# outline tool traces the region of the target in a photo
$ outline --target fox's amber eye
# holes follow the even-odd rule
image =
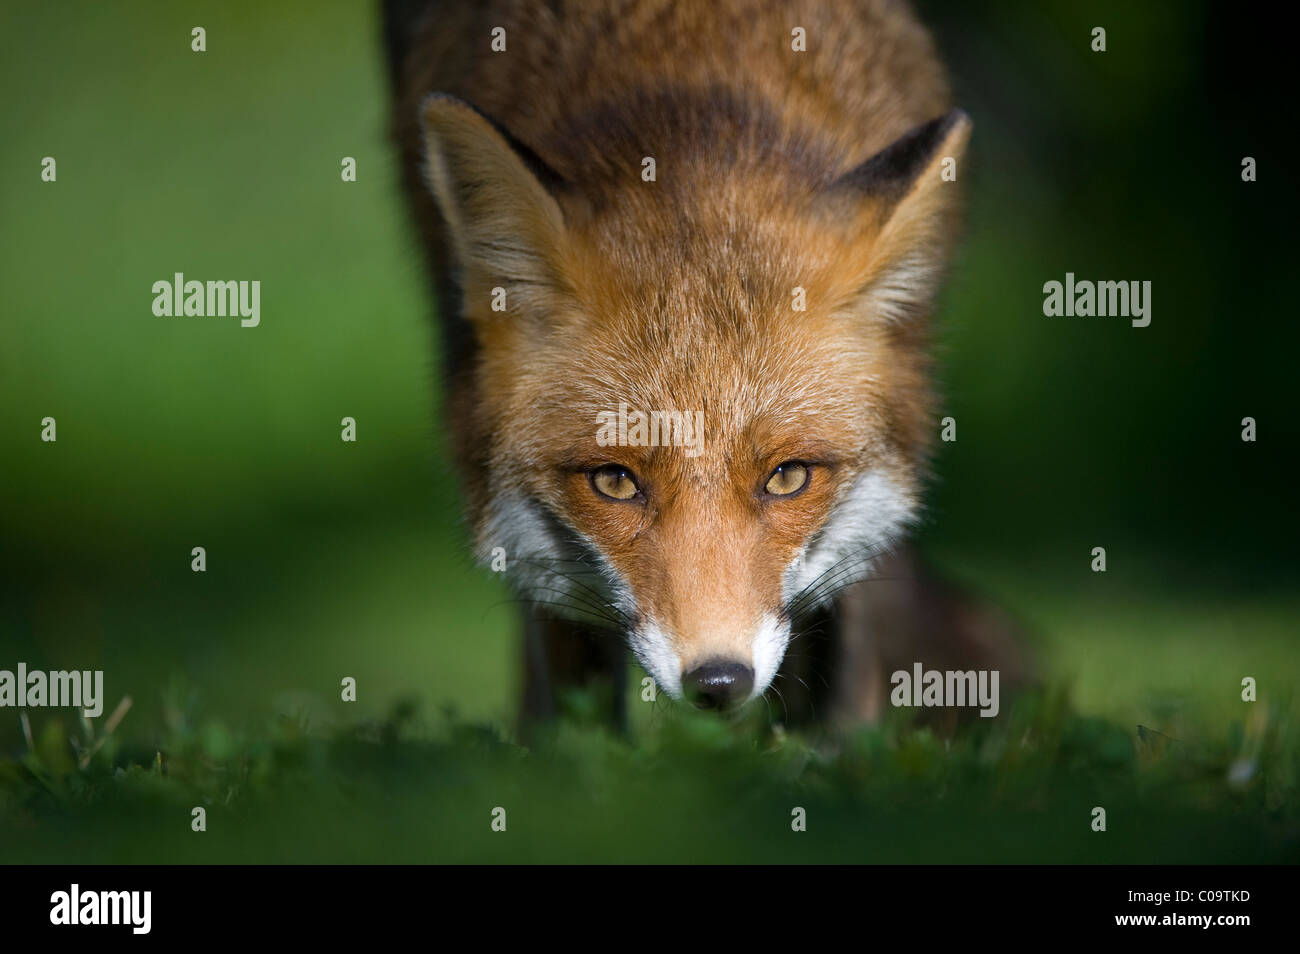
[[[764,488],[766,493],[776,496],[787,496],[797,492],[805,487],[809,478],[809,468],[803,464],[796,462],[786,462],[777,467],[768,480]]]
[[[624,468],[614,465],[607,465],[594,470],[591,475],[592,486],[601,495],[616,500],[629,500],[637,496],[640,490],[632,474]]]

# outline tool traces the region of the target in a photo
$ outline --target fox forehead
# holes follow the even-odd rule
[[[555,463],[591,464],[593,455],[626,462],[683,456],[679,442],[664,438],[647,446],[602,447],[597,440],[600,420],[618,413],[625,431],[627,414],[662,417],[693,429],[689,438],[699,442],[699,464],[732,460],[745,467],[775,455],[842,461],[885,439],[888,425],[897,412],[891,410],[888,346],[857,341],[856,332],[829,326],[820,334],[807,326],[744,336],[701,326],[691,330],[653,330],[654,339],[637,341],[636,329],[614,321],[591,322],[569,347],[547,348],[488,388],[499,395],[512,392],[511,408],[500,423],[504,445],[518,447],[531,445],[530,435],[544,439],[545,451],[527,456]]]
[[[788,179],[737,180],[733,175],[724,180],[678,185],[667,196],[653,187],[624,186],[615,201],[590,215],[579,200],[560,198],[570,224],[565,272],[587,310],[592,314],[620,313],[625,319],[651,321],[668,313],[678,320],[751,333],[779,324],[793,313],[795,290],[803,288],[811,304],[799,306],[814,315],[840,303],[836,300],[853,290],[863,271],[862,252],[870,241],[861,214],[850,219],[834,214],[834,204],[806,189],[791,194]]]
[[[646,238],[628,239],[633,247],[621,255],[589,249],[566,279],[573,292],[566,309],[548,315],[547,334],[519,341],[521,359],[486,363],[486,392],[499,401],[511,394],[516,399],[499,426],[509,430],[512,422],[532,427],[545,415],[550,446],[572,454],[595,441],[595,415],[625,405],[633,411],[701,412],[710,447],[722,444],[743,458],[788,444],[824,445],[824,453],[861,448],[887,421],[895,381],[913,360],[882,326],[856,308],[823,249],[801,255],[780,244],[726,236],[702,241],[697,251],[672,243],[645,254]]]

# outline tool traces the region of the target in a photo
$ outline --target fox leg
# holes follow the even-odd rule
[[[595,630],[538,610],[524,613],[523,639],[524,661],[520,713],[520,732],[526,738],[537,724],[552,719],[563,712],[567,696],[575,689],[594,694],[612,725],[621,733],[626,729],[626,664],[625,651],[620,635],[611,632]]]

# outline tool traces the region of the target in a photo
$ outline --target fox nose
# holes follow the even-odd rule
[[[684,675],[682,681],[684,694],[695,706],[705,709],[723,710],[731,708],[746,700],[753,689],[754,673],[749,666],[735,662],[717,660],[704,663]]]

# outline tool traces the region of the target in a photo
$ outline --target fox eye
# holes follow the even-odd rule
[[[778,466],[766,482],[764,489],[766,493],[775,496],[790,496],[803,489],[808,483],[810,472],[807,466],[799,462],[789,461]]]
[[[597,493],[608,498],[621,501],[630,500],[639,495],[641,491],[633,475],[625,468],[615,465],[605,465],[591,472],[591,483]]]

